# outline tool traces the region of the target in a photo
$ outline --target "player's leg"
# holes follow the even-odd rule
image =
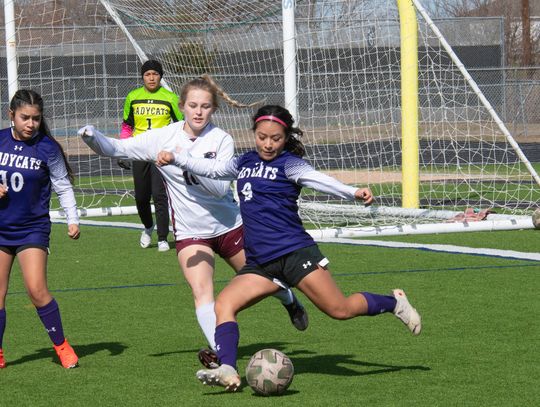
[[[203,384],[224,386],[228,391],[236,391],[241,382],[236,367],[239,338],[239,331],[236,316],[238,312],[254,304],[277,291],[280,288],[267,278],[254,274],[244,274],[234,277],[228,285],[221,291],[216,300],[216,306],[217,324],[215,337],[218,354],[221,364],[218,369],[202,369],[197,372],[197,377]]]
[[[214,292],[213,279],[215,260],[213,251],[210,247],[198,244],[194,244],[182,248],[178,253],[178,260],[184,276],[192,291],[197,319],[211,349],[215,351],[214,332],[215,334],[216,319],[214,309]]]
[[[6,249],[0,247],[0,309],[5,309],[5,299],[7,294],[9,283],[9,279],[12,266],[14,261],[15,255],[11,253]]]
[[[156,225],[157,229],[158,243],[158,251],[166,251],[170,249],[167,239],[169,232],[169,222],[168,199],[163,179],[155,164],[151,164],[151,193],[155,208]]]
[[[419,335],[421,328],[421,321],[420,316],[415,309],[411,306],[402,290],[397,289],[393,291],[393,295],[383,295],[366,292],[359,292],[345,297],[326,268],[317,265],[317,268],[303,278],[296,286],[322,311],[333,318],[343,320],[363,315],[372,316],[390,312],[394,313],[409,329],[415,335]]]
[[[242,269],[246,262],[245,253],[243,249],[243,233],[242,226],[227,233],[219,242],[218,252],[233,269],[237,272]],[[302,331],[307,329],[309,323],[307,311],[290,288],[283,286],[273,296],[279,300],[288,312],[290,320],[295,328]]]
[[[50,338],[64,368],[72,368],[78,366],[78,358],[64,336],[64,332],[59,309],[57,302],[51,295],[47,286],[46,276],[47,260],[48,254],[46,248],[30,247],[26,247],[17,253],[18,260],[22,273],[24,282],[30,299],[36,308],[37,313],[43,324]]]
[[[321,266],[317,266],[312,272],[308,274],[297,284],[297,288],[301,290],[321,311],[335,319],[347,319],[362,315],[367,315],[368,307],[366,298],[360,293],[355,293],[348,297],[345,296],[336,284],[329,271]]]
[[[6,326],[6,322],[5,299],[7,294],[9,283],[9,278],[14,259],[14,255],[7,250],[0,247],[0,368],[5,368],[6,365],[3,353],[3,339]]]
[[[132,161],[132,168],[133,178],[134,184],[135,200],[138,213],[140,219],[145,228],[145,230],[141,233],[140,244],[142,248],[146,248],[150,246],[151,242],[151,237],[154,225],[151,207],[151,194],[152,190],[151,177],[151,163],[140,161]]]

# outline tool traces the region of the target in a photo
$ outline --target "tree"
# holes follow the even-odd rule
[[[504,21],[504,38],[506,54],[506,64],[512,66],[520,65],[530,66],[540,61],[539,55],[540,47],[540,36],[538,31],[531,31],[531,5],[535,5],[536,10],[540,9],[540,0],[521,0],[517,1],[499,0],[457,0],[453,1],[443,0],[435,0],[430,8],[432,12],[441,17],[502,17]]]
[[[522,5],[521,10],[522,25],[523,63],[524,66],[530,66],[532,63],[532,53],[531,34],[530,13],[529,0],[521,0]]]

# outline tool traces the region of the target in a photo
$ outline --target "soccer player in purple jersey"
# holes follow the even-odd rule
[[[49,241],[51,229],[49,210],[51,195],[51,187],[57,193],[60,203],[66,214],[68,226],[68,236],[72,239],[78,239],[80,234],[76,203],[72,186],[72,173],[63,150],[59,143],[53,138],[43,116],[43,101],[40,95],[31,90],[18,90],[10,101],[9,112],[12,127],[0,130],[0,368],[7,366],[3,355],[2,342],[6,324],[5,300],[7,295],[10,273],[15,257],[17,257],[28,294],[53,344],[63,368],[72,368],[78,366],[78,357],[64,336],[58,304],[48,290],[46,277]]]
[[[297,201],[303,186],[346,199],[363,201],[366,206],[374,202],[370,189],[349,186],[313,169],[302,157],[306,153],[300,138],[303,132],[294,126],[291,114],[281,106],[268,105],[260,108],[253,118],[256,150],[227,161],[209,160],[191,157],[188,151],[161,151],[156,160],[158,167],[172,164],[198,175],[216,179],[236,179],[242,217],[244,225],[244,244],[247,260],[247,264],[218,295],[215,306],[217,321],[215,340],[221,365],[214,369],[204,369],[197,372],[197,378],[205,384],[222,386],[231,391],[236,391],[242,381],[236,369],[239,330],[236,319],[239,312],[278,290],[283,285],[298,288],[322,311],[334,319],[344,320],[359,316],[392,313],[403,322],[415,336],[421,332],[421,317],[410,304],[403,290],[394,288],[392,295],[382,295],[366,292],[358,292],[346,297],[338,287],[327,268],[329,262],[320,251],[313,239],[305,230],[299,217]]]
[[[245,264],[242,224],[238,206],[233,197],[230,181],[221,181],[198,177],[175,166],[158,167],[165,182],[170,202],[169,206],[175,236],[178,261],[185,277],[192,290],[197,320],[209,344],[209,349],[200,349],[199,358],[203,365],[218,367],[214,338],[216,323],[214,308],[214,290],[215,254],[220,255],[235,271],[239,271]],[[83,127],[79,132],[87,144],[99,154],[115,157],[123,157],[154,162],[159,151],[166,149],[185,149],[195,157],[228,160],[234,156],[234,142],[231,136],[212,123],[212,115],[218,108],[219,98],[223,99],[230,105],[240,107],[244,106],[228,96],[210,76],[205,75],[185,83],[180,93],[180,106],[185,120],[142,133],[135,138],[116,140],[101,135],[90,126]],[[308,318],[304,308],[289,289],[284,289],[275,294],[287,310],[292,324],[299,330],[305,330],[308,325]]]

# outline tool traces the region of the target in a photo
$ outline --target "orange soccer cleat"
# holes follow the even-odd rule
[[[0,368],[5,368],[6,366],[6,364],[3,353],[3,351],[0,347]]]
[[[61,363],[64,368],[69,369],[74,368],[78,366],[78,357],[73,349],[65,339],[61,345],[54,345],[54,348],[59,358]]]

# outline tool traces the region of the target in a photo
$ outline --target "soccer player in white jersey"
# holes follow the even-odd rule
[[[80,234],[79,221],[72,184],[72,173],[61,146],[52,136],[43,117],[43,101],[40,95],[31,90],[18,90],[11,100],[9,108],[11,127],[0,131],[0,368],[4,368],[6,364],[3,353],[2,342],[6,325],[5,301],[8,289],[10,272],[16,256],[17,257],[28,294],[53,344],[63,368],[72,368],[78,366],[78,358],[73,349],[65,338],[58,304],[49,292],[47,285],[47,262],[51,225],[49,211],[52,188],[57,193],[60,203],[66,214],[68,226],[68,236],[72,239],[78,239]]]
[[[215,253],[219,254],[235,271],[239,271],[245,263],[242,221],[237,203],[233,199],[230,181],[219,181],[196,176],[188,171],[175,166],[160,167],[167,191],[179,264],[193,293],[197,320],[211,348],[199,351],[199,358],[204,366],[217,366],[214,336],[216,322],[214,308],[214,292],[213,281]],[[188,151],[195,157],[216,159],[228,161],[234,156],[234,144],[231,136],[211,122],[211,118],[218,106],[218,96],[235,106],[242,106],[233,100],[207,75],[188,82],[182,89],[180,95],[180,108],[184,115],[184,120],[167,126],[142,133],[135,138],[117,140],[103,136],[91,126],[82,127],[79,132],[87,144],[100,155],[155,162],[158,152],[164,150],[173,151],[180,149]],[[306,329],[308,324],[306,311],[289,289],[275,293],[288,312],[294,326],[300,330]]]
[[[253,118],[256,150],[228,160],[204,160],[192,155],[189,150],[176,151],[172,149],[165,149],[157,155],[157,165],[166,168],[172,166],[186,170],[190,173],[215,179],[237,180],[237,187],[244,227],[244,235],[247,264],[218,295],[215,306],[217,322],[215,337],[221,366],[213,369],[204,369],[197,372],[197,378],[205,384],[222,386],[231,391],[236,391],[241,382],[236,368],[239,333],[236,317],[239,312],[278,290],[280,282],[299,289],[322,311],[333,318],[342,320],[364,315],[377,315],[391,312],[404,323],[415,336],[421,332],[421,318],[417,311],[412,307],[402,289],[394,289],[391,296],[358,291],[346,298],[337,286],[327,268],[328,262],[312,238],[305,230],[299,217],[297,202],[303,186],[346,199],[363,201],[366,206],[374,202],[370,189],[349,186],[313,169],[302,157],[306,152],[300,139],[303,131],[293,126],[294,121],[290,113],[281,106],[268,105],[260,108]]]

